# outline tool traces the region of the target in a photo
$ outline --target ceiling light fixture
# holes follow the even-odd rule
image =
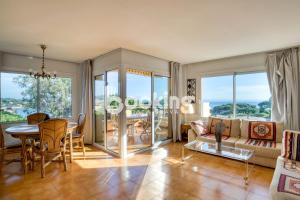
[[[40,46],[43,52],[42,61],[42,63],[41,72],[38,72],[34,71],[33,73],[32,69],[29,69],[30,75],[30,76],[35,78],[36,79],[42,78],[45,79],[43,78],[51,79],[49,78],[54,79],[56,78],[56,72],[54,71],[53,75],[45,70],[45,60],[44,56],[46,47],[47,46],[43,44],[41,45]]]

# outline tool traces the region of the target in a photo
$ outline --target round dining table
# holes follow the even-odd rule
[[[13,126],[6,129],[5,132],[15,138],[19,138],[21,141],[22,148],[21,149],[21,159],[23,167],[25,174],[27,171],[27,166],[32,161],[27,159],[27,148],[26,143],[27,139],[38,139],[40,135],[38,125],[35,125],[23,124],[21,125]],[[77,127],[78,126],[76,122],[68,122],[67,133],[69,137],[70,141],[70,152],[69,150],[70,156],[70,162],[72,162],[73,158],[73,148],[72,137],[72,133]]]

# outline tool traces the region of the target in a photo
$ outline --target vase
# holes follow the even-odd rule
[[[215,146],[216,150],[217,151],[221,151],[221,144],[222,146],[221,142],[216,142]]]

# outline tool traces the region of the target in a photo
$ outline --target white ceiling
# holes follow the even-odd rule
[[[95,57],[116,48],[122,47],[158,57],[183,63],[188,63],[282,48],[291,46],[300,45],[300,0],[176,0],[60,0],[0,0],[0,50],[9,52],[34,56],[40,56],[42,50],[36,45],[45,42],[49,47],[46,52],[46,57],[51,58],[76,62]]]

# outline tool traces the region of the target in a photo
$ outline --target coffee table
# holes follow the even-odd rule
[[[185,149],[191,150],[194,151],[213,155],[231,159],[235,160],[242,161],[245,163],[245,173],[244,180],[246,185],[248,185],[248,181],[250,172],[251,172],[254,167],[254,163],[252,166],[251,171],[249,171],[249,160],[254,157],[254,151],[252,150],[245,149],[227,146],[222,145],[221,147],[221,151],[217,151],[216,148],[216,144],[214,143],[210,143],[196,140],[191,142],[190,142],[182,146],[182,164],[184,164],[184,161],[191,157],[192,156],[185,157]]]

